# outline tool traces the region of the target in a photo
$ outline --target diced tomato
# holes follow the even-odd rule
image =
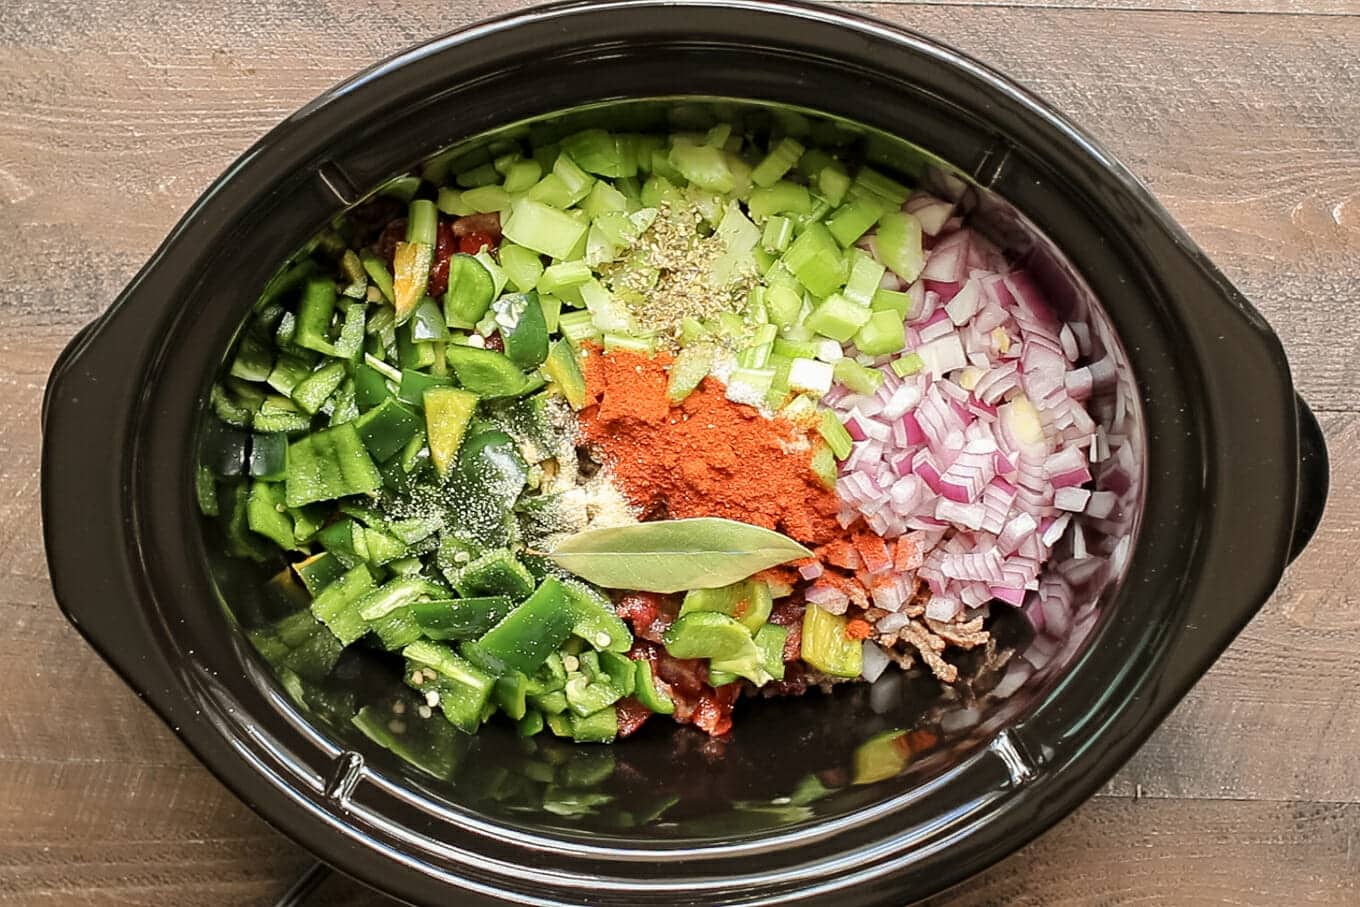
[[[453,222],[452,227],[458,242],[459,251],[466,254],[475,254],[483,248],[494,249],[499,245],[501,237],[501,227],[499,214],[494,212],[460,217]]]
[[[497,247],[497,238],[488,233],[470,233],[458,239],[458,252],[466,254],[476,254],[484,248],[493,249]]]
[[[701,695],[692,717],[692,723],[712,736],[717,737],[725,735],[731,730],[732,722],[731,716],[733,705],[740,693],[740,684],[733,683],[715,690],[711,690]]]
[[[494,331],[485,338],[485,348],[498,352],[505,352],[504,339],[499,331]]]
[[[913,753],[920,753],[934,748],[939,743],[939,737],[933,731],[922,729],[912,731],[905,735],[905,740]]]
[[[449,262],[457,246],[457,239],[450,224],[440,223],[437,229],[437,240],[426,293],[435,298],[442,296],[447,290]]]
[[[616,705],[619,737],[628,737],[639,729],[653,713],[632,696],[619,701]]]
[[[620,598],[616,605],[616,610],[620,616],[632,626],[635,635],[657,643],[661,642],[663,635],[673,621],[676,610],[673,602],[666,597],[652,593],[630,592]]]
[[[389,222],[380,234],[376,242],[377,255],[391,267],[394,259],[397,243],[405,241],[407,229],[407,218],[398,218]]]
[[[787,663],[797,661],[801,656],[801,627],[806,605],[799,599],[784,599],[775,603],[769,619],[770,623],[787,628],[788,632],[786,637],[783,655],[783,660]]]

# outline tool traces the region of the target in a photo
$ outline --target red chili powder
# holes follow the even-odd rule
[[[785,418],[765,418],[754,408],[727,400],[723,383],[709,377],[678,406],[672,407],[666,399],[668,354],[647,358],[631,352],[590,350],[584,361],[589,401],[580,414],[584,435],[612,467],[623,492],[649,517],[687,518],[705,516],[729,518],[774,529],[804,543],[820,544],[842,535],[836,519],[837,500],[810,469],[811,448],[806,432]]]

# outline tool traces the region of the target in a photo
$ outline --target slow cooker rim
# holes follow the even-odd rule
[[[304,118],[305,114],[319,106],[341,98],[360,87],[362,83],[379,78],[385,73],[393,70],[389,67],[394,67],[410,59],[416,59],[439,53],[445,47],[445,43],[454,39],[447,38],[399,56],[387,64],[381,64],[342,86],[323,96],[320,100],[297,115],[294,119]],[[513,22],[522,17],[536,17],[540,15],[547,15],[554,14],[559,11],[568,11],[581,8],[576,3],[565,6],[554,7],[506,17],[493,24]],[[806,7],[794,7],[789,4],[741,3],[736,5],[745,9],[774,11],[794,9],[806,12]],[[824,17],[831,21],[839,22],[843,24],[848,21],[859,25],[863,20],[839,14],[829,15],[831,11],[818,10],[816,15]],[[626,0],[626,2],[599,5],[609,7],[616,6],[625,7],[646,7],[648,3],[637,0]],[[269,142],[268,136],[261,145],[246,154],[246,159],[252,159],[258,154],[263,155],[265,150],[263,146]],[[201,209],[201,202],[187,215],[184,223],[180,228],[187,228],[194,217]],[[153,264],[166,253],[168,248],[177,237],[179,229],[175,233],[153,260]],[[223,182],[216,185],[210,194],[224,190],[231,177],[230,172]],[[183,729],[177,728],[177,730],[198,753],[198,748],[189,739]],[[466,33],[453,37],[464,40],[475,35],[475,28],[472,33]],[[1053,814],[1052,822],[1067,812],[1067,809],[1062,809]],[[49,551],[54,546],[59,544],[59,540],[49,539]],[[939,52],[948,52],[943,49],[932,44],[932,48]],[[902,40],[902,35],[894,33],[894,39]],[[133,282],[134,289],[143,275],[139,275],[138,280]],[[1031,98],[1027,97],[1023,99],[1030,103],[1035,103]],[[45,487],[47,483],[47,472],[45,469],[44,481]],[[1158,208],[1156,212],[1164,217],[1165,213]],[[288,124],[279,128],[284,129],[295,120],[290,120]],[[232,785],[240,793],[244,793],[234,785]],[[92,641],[99,647],[97,640]],[[1284,374],[1287,381],[1287,370]],[[154,697],[149,696],[153,701],[154,706]],[[1228,638],[1233,634],[1227,633]],[[1151,727],[1146,729],[1150,733]],[[202,759],[204,754],[199,753]],[[54,379],[54,385],[58,382]],[[913,40],[921,41],[917,38]],[[148,268],[153,266],[148,264]]]

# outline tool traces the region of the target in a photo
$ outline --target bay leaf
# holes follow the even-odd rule
[[[793,560],[813,556],[811,551],[787,536],[753,525],[726,519],[705,517],[640,523],[625,526],[582,531],[566,539],[547,555],[558,565],[584,579],[604,588],[667,593],[727,586],[760,571]]]

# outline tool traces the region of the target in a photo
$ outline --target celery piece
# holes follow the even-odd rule
[[[698,319],[691,317],[686,317],[681,320],[679,342],[682,347],[691,345],[709,338],[712,332]]]
[[[797,140],[790,137],[784,137],[778,144],[771,148],[769,152],[753,170],[752,179],[755,185],[763,187],[771,185],[780,179],[798,163],[804,152],[804,147]]]
[[[517,160],[505,170],[504,176],[503,189],[512,195],[528,191],[542,176],[542,167],[536,160]]]
[[[511,196],[505,189],[497,185],[491,185],[467,190],[462,193],[462,203],[476,213],[504,212],[511,207]]]
[[[878,230],[875,241],[875,249],[881,261],[904,281],[911,283],[918,278],[925,265],[925,257],[922,244],[922,230],[919,222],[913,215],[903,212],[895,211],[884,215],[878,222]]]
[[[458,217],[470,215],[477,212],[463,199],[463,193],[455,188],[445,187],[439,190],[436,204],[439,210],[446,215]]]
[[[559,318],[559,329],[563,336],[575,346],[578,347],[585,342],[599,337],[601,333],[594,323],[592,314],[588,311],[563,312]]]
[[[566,262],[559,262],[551,265],[545,269],[537,283],[537,289],[542,293],[558,293],[568,287],[578,287],[593,278],[591,268],[583,261],[578,260]]]
[[[575,201],[561,178],[556,173],[548,173],[524,194],[529,199],[547,204],[559,209],[565,209],[571,207]]]
[[[894,208],[898,207],[906,201],[910,194],[910,189],[902,184],[869,167],[861,167],[857,173],[851,188],[852,195],[871,194],[877,196]]]
[[[818,171],[816,175],[816,182],[819,195],[831,206],[840,205],[848,193],[851,185],[851,181],[843,166],[838,163],[832,163]]]
[[[772,368],[739,367],[732,370],[728,381],[726,395],[727,399],[739,403],[758,406],[764,401],[773,384],[776,371]]]
[[[704,144],[715,147],[721,148],[725,146],[732,134],[732,125],[729,123],[719,123],[709,129],[704,138]]]
[[[586,232],[586,225],[570,215],[545,204],[524,198],[514,204],[508,217],[503,226],[503,234],[517,244],[554,258],[565,258]]]
[[[805,612],[802,628],[801,657],[805,662],[826,674],[842,677],[858,677],[863,669],[862,654],[863,648],[861,640],[848,638],[846,634],[847,617],[834,615],[814,604],[809,603]]]
[[[800,394],[794,396],[789,402],[780,409],[780,415],[793,422],[807,424],[818,418],[819,408],[818,404],[811,396]]]
[[[738,366],[749,369],[762,369],[766,367],[772,351],[772,346],[777,334],[777,325],[766,323],[757,328],[745,347],[738,356]]]
[[[888,310],[873,311],[868,321],[859,329],[854,338],[854,343],[859,352],[872,356],[885,355],[901,351],[906,346],[905,328],[902,320],[894,311]]]
[[[828,490],[835,490],[838,473],[837,461],[833,452],[828,444],[822,444],[817,446],[813,452],[810,465],[813,472]]]
[[[655,352],[655,346],[653,338],[636,337],[624,334],[616,334],[605,332],[603,336],[603,348],[608,352],[619,350],[637,353],[649,357]]]
[[[560,179],[573,205],[586,198],[597,180],[585,171],[569,153],[564,153],[559,155],[553,166],[552,172]]]
[[[635,331],[634,320],[626,305],[617,299],[593,277],[580,286],[580,290],[587,309],[591,314],[598,329],[607,334],[629,334]]]
[[[658,174],[653,174],[642,186],[639,198],[642,204],[648,207],[658,207],[664,203],[675,203],[682,199],[682,194],[670,180]]]
[[[495,184],[500,182],[501,176],[492,163],[489,162],[478,167],[457,174],[455,181],[458,186],[465,188],[476,188]]]
[[[669,154],[669,161],[678,172],[692,184],[706,190],[726,194],[733,191],[735,184],[734,177],[723,152],[711,146],[687,145],[673,145]]]
[[[818,427],[818,432],[828,445],[837,459],[844,459],[849,456],[852,449],[853,440],[833,410],[823,410]]]
[[[781,260],[806,288],[818,297],[827,297],[843,285],[848,271],[842,252],[827,228],[820,224],[809,224],[789,247]]]
[[[869,194],[865,194],[858,196],[853,196],[833,212],[826,221],[826,227],[835,239],[844,247],[849,247],[869,230],[889,209],[880,197]]]
[[[586,171],[605,177],[616,178],[636,175],[637,167],[631,142],[626,136],[614,135],[601,129],[590,129],[565,137],[561,142],[563,149]]]
[[[906,377],[919,373],[925,366],[924,360],[917,352],[910,352],[892,362],[891,369],[900,377]]]
[[[724,157],[728,168],[732,175],[733,185],[730,196],[736,199],[744,201],[748,199],[753,187],[750,176],[752,167],[733,149],[728,149]]]
[[[877,369],[861,365],[852,358],[846,357],[836,361],[833,367],[835,380],[859,394],[868,395],[875,393],[885,380],[884,374]]]
[[[628,201],[625,195],[607,182],[600,180],[595,183],[589,194],[580,205],[582,210],[593,219],[610,212],[626,212],[628,208]]]
[[[844,342],[850,340],[869,319],[872,313],[869,308],[850,301],[840,294],[832,294],[816,306],[804,322],[806,326],[820,334],[838,341]]]
[[[764,251],[774,254],[783,253],[791,241],[794,233],[793,221],[787,217],[781,216],[771,216],[766,221],[761,240],[761,247]]]
[[[538,253],[514,243],[503,243],[498,250],[500,265],[505,273],[509,284],[515,287],[520,293],[527,293],[535,288],[544,269]]]
[[[802,311],[803,300],[801,294],[786,286],[780,285],[768,287],[764,296],[765,307],[769,320],[780,327],[786,327],[797,322]]]
[[[677,355],[669,370],[667,393],[667,397],[671,404],[679,404],[695,390],[712,369],[716,353],[715,348],[709,344],[693,344],[683,348]]]
[[[849,251],[850,271],[845,287],[842,292],[844,296],[861,305],[870,305],[886,271],[886,267],[864,251],[856,248]]]
[[[433,246],[437,239],[437,210],[434,203],[423,199],[413,200],[409,205],[406,238],[407,243],[421,243]]]
[[[792,214],[805,215],[813,210],[813,200],[806,186],[784,181],[780,181],[772,185],[753,190],[748,200],[748,208],[753,218],[762,220],[778,214]]]
[[[818,343],[811,341],[790,339],[786,337],[782,337],[775,340],[772,349],[773,354],[782,355],[794,359],[802,358],[815,359],[818,351]]]
[[[870,303],[871,309],[875,311],[891,311],[904,321],[908,319],[911,313],[912,298],[907,293],[879,288],[874,294]]]
[[[544,316],[546,327],[550,334],[558,331],[558,322],[562,307],[562,300],[558,297],[546,294],[539,294],[539,304]]]

